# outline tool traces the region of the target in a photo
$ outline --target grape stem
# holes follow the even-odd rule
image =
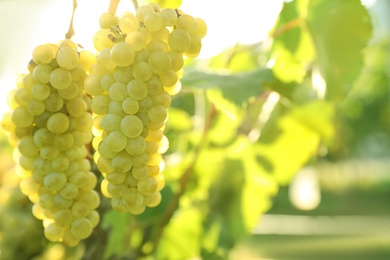
[[[137,10],[139,6],[138,3],[138,1],[136,0],[132,0],[135,10]]]
[[[73,25],[75,11],[77,7],[77,0],[73,0],[73,7],[70,23],[69,28],[66,34],[65,35],[65,39],[71,39],[72,37],[75,33]]]
[[[210,107],[199,142],[196,148],[192,159],[190,163],[184,172],[180,179],[180,184],[179,189],[172,199],[170,203],[167,207],[160,220],[156,230],[152,235],[153,239],[153,251],[155,251],[160,240],[162,236],[164,229],[169,222],[173,215],[178,205],[179,201],[181,197],[185,192],[186,187],[192,175],[194,167],[198,160],[200,153],[206,144],[208,131],[217,113],[215,105],[211,103]],[[142,248],[142,245],[139,247]]]
[[[110,0],[108,11],[109,12],[113,14],[115,14],[117,10],[120,0]]]

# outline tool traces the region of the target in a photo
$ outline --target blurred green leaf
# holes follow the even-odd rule
[[[211,89],[210,94],[211,100],[216,99],[216,106],[221,105],[222,109],[231,115],[235,115],[245,102],[251,97],[262,93],[263,89],[263,85],[274,80],[272,71],[268,69],[258,69],[248,72],[232,74],[220,74],[200,71],[192,68],[187,70],[184,77],[181,80],[183,86],[187,86],[199,88]]]
[[[285,2],[282,10],[279,15],[278,21],[271,33],[274,36],[271,54],[274,64],[272,69],[275,74],[275,76],[285,83],[297,82],[298,83],[302,82],[307,73],[308,67],[314,59],[314,47],[308,31],[304,26],[304,19],[307,12],[307,0],[294,0],[296,1]]]
[[[313,122],[313,117],[310,113],[307,118],[303,120],[308,111],[314,107],[327,106],[309,103],[307,105],[297,106],[293,108],[290,112],[281,117],[277,120],[270,123],[276,123],[273,127],[277,133],[272,142],[267,141],[268,136],[260,136],[259,144],[257,147],[259,155],[264,157],[271,163],[272,167],[271,172],[279,183],[283,185],[287,184],[295,173],[312,157],[316,155],[321,136],[318,127],[321,126],[328,125],[324,122],[329,118],[327,109],[324,110],[324,115],[321,115],[321,111],[317,111],[320,119],[321,120]]]
[[[200,209],[193,207],[183,208],[183,206],[180,210],[176,211],[174,216],[164,230],[164,233],[156,253],[156,259],[188,259],[196,257],[200,255],[200,246],[201,242],[200,238],[202,233],[202,215]]]
[[[344,97],[345,93],[349,91],[353,83],[358,76],[363,66],[363,56],[362,51],[371,37],[372,27],[368,12],[359,0],[349,0],[345,1],[333,0],[316,0],[310,2],[307,24],[314,42],[317,54],[320,70],[327,83],[327,94],[329,98],[335,98],[340,99]]]
[[[120,213],[112,210],[105,213],[102,222],[102,228],[110,230],[108,240],[108,244],[105,251],[104,256],[106,260],[113,256],[117,255],[121,255],[122,252],[127,248],[126,241],[129,241],[127,234],[130,228],[126,228],[126,231],[124,231],[124,227],[129,227],[129,214]]]
[[[169,119],[167,122],[168,127],[176,131],[184,131],[189,130],[193,127],[193,123],[189,114],[185,111],[181,109],[170,107],[169,110]]]

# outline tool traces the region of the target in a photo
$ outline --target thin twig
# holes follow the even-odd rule
[[[68,31],[67,32],[65,35],[66,40],[67,39],[71,39],[72,37],[75,33],[73,25],[75,11],[77,7],[77,0],[73,0],[73,7],[71,19]]]
[[[216,114],[216,110],[215,105],[211,104],[210,110],[199,142],[195,150],[192,161],[190,163],[180,179],[180,184],[178,192],[175,194],[170,203],[167,207],[153,236],[153,251],[155,251],[159,242],[160,241],[165,227],[169,222],[173,215],[179,202],[179,200],[184,193],[188,183],[192,175],[194,167],[199,157],[201,151],[206,143],[207,134],[213,120]]]

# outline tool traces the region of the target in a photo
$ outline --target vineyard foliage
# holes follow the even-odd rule
[[[196,259],[227,259],[235,245],[248,236],[261,219],[261,215],[272,207],[272,199],[278,192],[279,187],[288,184],[296,172],[307,164],[327,155],[325,151],[336,156],[342,152],[343,143],[340,130],[345,116],[352,121],[358,117],[346,114],[363,95],[362,84],[370,79],[366,56],[374,51],[366,48],[372,35],[372,25],[368,11],[359,0],[294,0],[285,2],[269,38],[263,42],[249,45],[238,44],[211,58],[185,61],[181,92],[173,97],[165,130],[170,144],[168,151],[164,154],[166,182],[160,205],[136,216],[129,213],[120,213],[113,211],[104,197],[100,206],[101,222],[90,238],[76,248],[64,249],[63,254],[78,257],[83,254],[86,259]],[[42,224],[33,219],[29,202],[19,194],[8,166],[7,173],[1,172],[2,191],[15,194],[0,202],[0,260],[6,251],[15,257],[23,253],[22,258],[46,259],[57,246],[44,240],[42,230],[36,227]],[[20,248],[20,242],[1,218],[7,214],[23,214],[24,221],[29,223],[29,241],[42,241],[25,248]],[[155,2],[164,7],[180,7],[181,0],[160,0]]]

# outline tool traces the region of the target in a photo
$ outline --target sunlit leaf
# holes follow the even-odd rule
[[[317,54],[321,72],[327,83],[327,93],[328,97],[341,99],[349,89],[359,74],[363,65],[363,60],[362,51],[371,36],[371,23],[368,11],[362,4],[360,0],[350,0],[346,1],[332,0],[316,0],[310,2],[309,16],[307,21],[309,29],[315,44]]]
[[[129,214],[125,214],[117,212],[112,210],[113,211],[106,212],[102,221],[102,228],[110,230],[108,240],[108,244],[106,248],[104,256],[107,258],[109,258],[115,255],[120,255],[127,246],[125,242],[130,240],[126,237],[128,232],[124,232],[123,226],[129,227]],[[128,227],[126,230],[128,231]]]
[[[272,68],[275,76],[285,83],[295,82],[299,83],[302,82],[307,72],[308,68],[314,58],[314,47],[312,41],[308,32],[304,25],[304,19],[307,12],[307,0],[297,0],[295,1],[285,2],[274,29],[271,32],[274,37],[273,41],[271,59],[272,57],[273,66]]]
[[[152,2],[157,3],[160,7],[165,8],[179,8],[181,6],[182,2],[182,0],[154,0],[149,2]]]
[[[200,237],[202,233],[202,214],[198,208],[182,208],[177,211],[170,222],[166,227],[158,248],[156,254],[156,259],[188,259],[196,257],[200,255],[200,246],[201,242]]]

